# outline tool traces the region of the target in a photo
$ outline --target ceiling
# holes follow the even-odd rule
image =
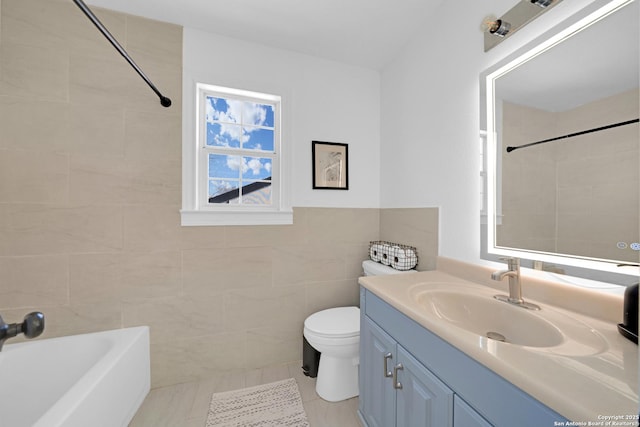
[[[87,4],[207,31],[226,36],[373,69],[380,69],[394,57],[397,53],[445,0],[231,0],[86,0]]]

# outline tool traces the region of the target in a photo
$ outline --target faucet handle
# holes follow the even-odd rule
[[[38,336],[43,332],[45,325],[45,321],[43,313],[39,312],[33,312],[26,315],[22,324],[21,325],[21,330],[26,338],[34,338]]]

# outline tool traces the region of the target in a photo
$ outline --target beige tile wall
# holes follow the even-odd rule
[[[556,168],[555,153],[558,145],[551,143],[502,154],[502,222],[497,228],[497,243],[502,246],[513,247],[522,247],[534,250],[554,252],[556,247]],[[555,114],[544,111],[505,102],[503,108],[503,124],[502,141],[505,146],[518,146],[531,142],[558,136]]]
[[[616,248],[616,242],[636,243],[640,237],[639,201],[640,189],[640,135],[638,123],[572,138],[569,143],[559,146],[557,156],[558,180],[558,248],[559,252],[582,253],[588,256],[632,262],[638,262],[638,253],[628,247],[623,250]],[[585,105],[564,113],[561,132],[571,132],[638,118],[640,111],[640,92],[635,89]]]
[[[634,124],[589,134],[503,154],[503,224],[498,230],[498,242],[503,245],[632,262],[637,262],[639,254],[629,248],[622,250],[616,247],[617,242],[635,243],[640,233],[638,216],[640,140],[638,124]],[[504,135],[508,145],[517,145],[637,118],[639,110],[639,91],[634,89],[565,112],[551,113],[511,104],[504,105]]]
[[[419,262],[416,268],[421,271],[428,270],[434,270],[436,267],[438,252],[438,219],[439,212],[438,208],[388,208],[380,210],[380,239],[412,246],[416,247],[418,251]]]
[[[368,241],[380,239],[380,209],[294,208],[294,225],[250,227],[180,227],[179,212],[181,197],[181,27],[99,9],[94,11],[158,87],[174,101],[168,110],[76,7],[67,0],[0,0],[0,311],[6,320],[16,322],[27,312],[41,309],[47,318],[44,338],[140,325],[150,325],[153,387],[193,380],[224,371],[250,369],[300,359],[303,318],[323,308],[358,304],[357,277],[361,275],[361,261],[367,257]],[[410,240],[432,257],[437,249],[437,216],[412,214],[388,224],[388,210],[383,210],[385,235],[400,226],[400,238],[410,237],[416,229],[429,243]]]

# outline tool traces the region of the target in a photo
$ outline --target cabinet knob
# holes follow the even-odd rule
[[[394,367],[393,374],[393,385],[394,389],[401,389],[403,388],[402,384],[398,381],[398,371],[404,369],[402,364],[400,363]]]
[[[393,373],[388,369],[388,362],[391,358],[392,360],[392,353],[388,352],[390,353],[385,354],[384,357],[384,377],[392,377]]]

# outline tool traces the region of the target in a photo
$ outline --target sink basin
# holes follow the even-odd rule
[[[419,293],[416,297],[417,302],[431,314],[457,327],[482,336],[487,336],[492,339],[518,345],[536,347],[546,347],[557,346],[563,342],[563,335],[554,325],[523,308],[513,306],[490,297],[445,290],[435,290]]]
[[[411,297],[418,307],[421,313],[436,322],[444,322],[448,325],[491,341],[495,341],[536,350],[568,355],[584,355],[598,353],[606,349],[606,343],[600,335],[586,324],[551,308],[545,307],[539,311],[529,310],[497,300],[492,296],[497,292],[488,288],[470,287],[452,284],[429,284],[429,286],[418,285],[410,291]]]

